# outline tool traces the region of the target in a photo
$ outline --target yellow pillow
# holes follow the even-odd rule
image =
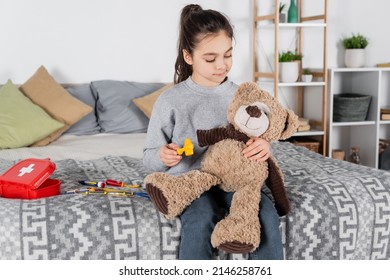
[[[27,80],[19,89],[36,104],[42,108],[53,118],[65,124],[64,127],[56,131],[45,138],[33,144],[32,146],[44,146],[61,136],[61,134],[78,121],[92,111],[92,108],[71,95],[59,84],[53,78],[43,66],[41,66],[30,79]]]
[[[170,83],[161,88],[154,92],[142,97],[133,99],[134,104],[150,119],[151,115],[154,104],[161,93],[172,87],[175,84],[171,83]]]

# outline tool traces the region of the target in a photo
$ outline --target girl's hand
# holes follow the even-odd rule
[[[266,161],[270,156],[271,152],[270,148],[270,144],[266,140],[259,138],[252,138],[248,140],[246,144],[247,146],[243,151],[243,155],[248,159],[257,161],[262,162]]]
[[[178,155],[176,150],[181,147],[174,143],[170,143],[170,144],[162,146],[160,149],[160,154],[159,152],[161,162],[163,162],[166,166],[171,167],[175,166],[176,165],[181,161],[182,157],[183,156]]]

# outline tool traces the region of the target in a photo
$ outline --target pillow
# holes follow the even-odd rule
[[[92,93],[89,82],[88,84],[82,84],[74,86],[67,87],[66,90],[74,97],[80,100],[94,109],[88,114],[79,121],[70,127],[64,134],[83,135],[90,135],[99,133],[101,129],[97,122],[96,111],[95,109],[96,105],[96,101]]]
[[[92,108],[79,100],[73,97],[59,84],[53,78],[43,66],[41,66],[30,79],[23,84],[19,89],[36,104],[45,110],[53,118],[65,124],[65,126],[52,134],[36,143],[32,146],[45,146],[56,139],[72,125],[79,121],[83,117],[92,111]]]
[[[154,104],[161,93],[172,87],[175,84],[171,83],[170,83],[150,94],[142,97],[133,99],[133,101],[138,108],[150,119],[151,115]]]
[[[148,83],[121,81],[110,80],[92,81],[91,84],[91,88],[95,98],[97,101],[97,110],[98,122],[103,132],[112,133],[135,133],[146,132],[149,120],[144,114],[132,101],[134,99],[151,93],[164,86],[164,83]]]
[[[47,136],[53,132],[64,126],[64,124],[53,119],[40,107],[31,102],[31,100],[22,94],[10,79],[8,81],[0,90],[0,149],[9,148],[17,148],[27,146]]]

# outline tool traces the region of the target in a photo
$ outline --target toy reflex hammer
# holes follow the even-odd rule
[[[186,138],[184,142],[184,146],[181,148],[179,148],[176,150],[178,155],[182,155],[183,153],[184,152],[186,156],[190,156],[194,154],[194,146],[190,139],[188,138]]]

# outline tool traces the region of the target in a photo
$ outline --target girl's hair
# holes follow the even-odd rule
[[[228,36],[233,39],[234,35],[232,26],[227,18],[219,12],[212,10],[203,10],[201,6],[195,4],[191,4],[184,7],[181,13],[180,22],[180,30],[178,42],[178,54],[175,65],[175,71],[174,82],[179,83],[187,79],[192,73],[192,65],[188,65],[184,59],[183,52],[184,48],[191,56],[197,44],[208,34],[216,34],[221,31],[225,31]]]

